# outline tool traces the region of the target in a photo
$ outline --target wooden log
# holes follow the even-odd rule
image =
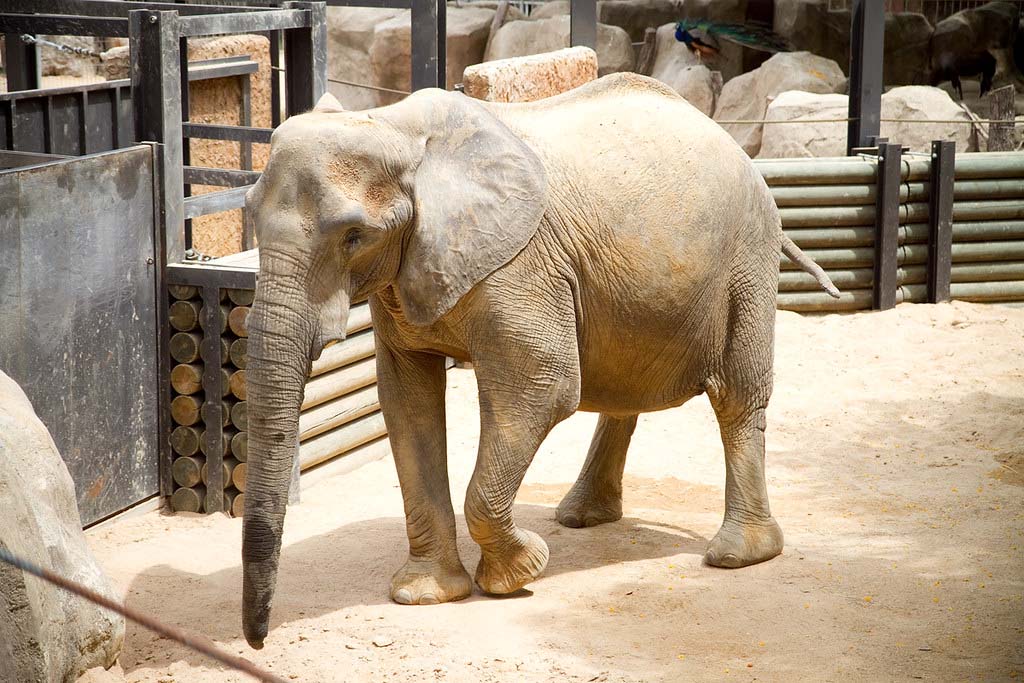
[[[231,408],[230,413],[230,423],[236,428],[241,431],[247,431],[247,403],[245,400],[236,402]]]
[[[305,388],[304,400],[301,407],[303,411],[337,397],[362,388],[376,381],[376,365],[375,358],[369,358],[324,374],[308,381]]]
[[[236,489],[244,493],[246,484],[247,467],[247,463],[241,461],[233,470],[231,480]]]
[[[185,426],[178,426],[172,432],[170,436],[170,444],[175,453],[184,456],[191,456],[199,452],[200,444],[200,431],[193,427]]]
[[[228,427],[231,423],[231,412],[236,402],[229,399],[225,399],[221,402],[222,418],[222,427]]]
[[[202,338],[200,334],[188,332],[179,332],[172,335],[170,339],[169,346],[171,356],[177,363],[184,364],[192,363],[200,358],[200,351]]]
[[[230,344],[229,355],[230,361],[232,365],[239,369],[245,369],[247,358],[247,339],[243,337],[235,340]]]
[[[223,443],[222,448],[222,452],[225,457],[231,454],[231,440],[235,433],[233,430],[224,429],[222,432]],[[205,445],[205,430],[200,438],[200,450],[205,456],[210,454],[206,452]]]
[[[228,326],[228,319],[230,314],[231,308],[228,304],[220,304],[221,312],[219,333],[223,335],[226,331]],[[199,325],[202,329],[203,314],[200,308],[199,317]]]
[[[190,426],[197,423],[200,419],[200,415],[201,401],[194,396],[186,396],[182,395],[174,398],[171,403],[171,411],[172,417],[177,424],[185,426]]]
[[[1013,134],[1015,123],[1015,89],[1013,85],[1008,85],[992,91],[989,95],[990,107],[989,118],[1000,123],[989,123],[987,148],[987,152],[1012,151],[1014,147],[1013,140]]]
[[[245,502],[245,497],[244,493],[240,492],[234,496],[230,510],[234,517],[243,517]]]
[[[179,300],[189,300],[198,296],[198,289],[196,286],[188,285],[168,285],[168,291],[172,298]]]
[[[255,291],[246,289],[227,289],[226,292],[228,299],[237,306],[251,306],[254,299]]]
[[[231,441],[231,453],[239,462],[247,462],[247,431],[241,431],[234,434]]]
[[[224,491],[224,502],[223,509],[225,513],[235,516],[233,509],[236,498],[242,495],[244,495],[233,489],[229,488]]]
[[[168,319],[172,327],[176,330],[186,332],[193,330],[199,325],[199,311],[201,307],[199,303],[194,301],[179,301],[172,302],[169,310]]]
[[[202,390],[202,386],[203,366],[198,364],[178,364],[171,370],[170,377],[171,387],[179,394],[186,395],[190,395]]]
[[[243,338],[248,336],[247,326],[246,324],[250,309],[248,306],[239,306],[232,309],[228,317],[228,325],[233,333],[237,336]]]
[[[310,377],[315,377],[343,366],[373,355],[375,351],[375,338],[372,330],[368,330],[349,337],[343,341],[329,346],[322,351],[320,358],[313,362],[311,366]]]
[[[172,475],[175,482],[182,487],[190,487],[194,486],[204,479],[202,475],[202,470],[205,466],[205,462],[202,458],[187,456],[183,456],[175,459],[172,465]]]
[[[304,469],[315,465],[342,454],[387,433],[382,413],[378,411],[341,427],[325,433],[301,443],[299,447],[300,468]]]
[[[246,370],[237,370],[230,374],[229,381],[230,393],[232,394],[241,401],[246,401]]]
[[[223,486],[225,489],[231,485],[231,479],[233,471],[238,464],[238,461],[232,458],[225,458],[222,463],[223,479]],[[201,480],[204,486],[208,486],[208,463],[204,462],[202,465],[200,474]]]
[[[179,512],[201,512],[203,508],[203,501],[205,500],[206,492],[205,486],[200,485],[190,488],[184,487],[176,489],[172,495],[171,500],[171,505],[173,510]]]
[[[353,306],[350,310],[346,328],[346,336],[350,335],[368,328],[372,326],[372,321],[369,304],[367,302]]]
[[[307,411],[300,413],[299,420],[299,439],[303,441],[335,428],[379,409],[379,399],[376,385],[372,385],[321,404]]]
[[[234,372],[228,367],[221,367],[221,386],[222,398],[225,398],[231,395],[231,378]]]

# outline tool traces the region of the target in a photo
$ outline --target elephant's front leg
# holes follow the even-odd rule
[[[458,555],[454,514],[451,502],[447,466],[444,396],[446,379],[443,356],[390,349],[386,342],[378,341],[377,356],[377,372],[381,407],[387,425],[404,501],[410,552],[408,561],[392,577],[391,598],[402,604],[429,604],[459,600],[471,595],[472,583]]]
[[[477,464],[467,492],[465,514],[471,535],[480,546],[482,554],[475,576],[476,583],[487,593],[506,594],[517,590],[539,576],[548,562],[548,548],[543,539],[535,533],[518,527],[513,518],[513,502],[526,471],[541,443],[553,426],[573,413],[579,402],[579,379],[574,330],[562,335],[552,331],[544,348],[524,348],[513,341],[507,347],[507,355],[495,359],[473,356],[480,392],[481,433]]]
[[[573,528],[588,527],[618,520],[622,517],[622,480],[627,450],[637,422],[637,415],[619,418],[602,414],[599,419],[585,463],[576,483],[559,504],[555,518],[564,526]]]

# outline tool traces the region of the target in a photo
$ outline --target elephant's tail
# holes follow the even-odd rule
[[[806,255],[785,233],[782,233],[782,252],[805,271],[812,275],[818,283],[828,294],[834,298],[840,298],[840,293],[823,269]]]

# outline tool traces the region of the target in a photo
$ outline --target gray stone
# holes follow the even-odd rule
[[[21,557],[83,584],[102,594],[115,598],[115,592],[87,547],[77,507],[74,486],[69,473],[48,432],[20,387],[6,375],[0,372],[0,511],[0,545]],[[123,619],[73,595],[0,562],[0,680],[23,683],[73,681],[89,668],[112,665],[120,652],[125,630]]]
[[[923,85],[928,83],[930,48],[933,28],[924,15],[915,13],[895,13],[886,15],[883,73],[883,81],[886,86],[911,85]]]
[[[555,51],[569,46],[569,16],[558,16],[553,18],[525,21],[515,21],[505,24],[495,33],[485,58],[488,61]],[[600,75],[633,70],[634,54],[629,36],[623,29],[598,23],[597,50]]]
[[[402,10],[355,7],[327,7],[328,38],[328,74],[330,78],[371,85],[375,84],[370,58],[370,51],[376,26],[402,13]],[[336,97],[347,110],[359,110],[377,106],[377,96],[375,90],[328,82],[328,91]]]
[[[836,93],[846,88],[846,80],[842,71],[834,61],[805,52],[775,54],[757,69],[725,82],[714,113],[715,120],[763,120],[771,100],[779,94],[788,90],[799,90],[815,93]],[[752,158],[757,155],[761,146],[762,124],[722,124]]]
[[[370,51],[370,57],[375,85],[398,90],[408,91],[411,87],[411,42],[410,13],[406,10],[376,25]],[[446,79],[449,90],[459,83],[466,67],[482,61],[495,10],[470,7],[448,7],[446,21],[447,38]],[[401,99],[402,95],[378,92],[376,98],[378,105],[390,104]]]
[[[61,50],[42,44],[39,48],[41,67],[42,76],[54,76],[87,77],[95,75],[99,58],[93,55],[87,55]],[[64,36],[44,35],[39,37],[57,44],[87,50],[98,55],[101,48],[100,42],[97,38],[82,36]]]
[[[977,145],[972,126],[959,123],[942,123],[946,120],[969,122],[971,117],[942,89],[928,86],[904,86],[891,89],[881,96],[881,118],[894,119],[934,120],[934,123],[903,123],[882,121],[881,126],[881,135],[906,146],[916,152],[929,152],[933,140],[955,140],[957,153],[978,151]]]
[[[633,43],[643,41],[645,29],[657,27],[669,22],[674,22],[681,17],[680,10],[676,3],[671,0],[604,0],[598,4],[598,18],[601,23],[619,27],[626,31]]]

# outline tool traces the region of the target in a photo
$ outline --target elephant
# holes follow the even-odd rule
[[[785,236],[771,192],[749,158],[725,131],[666,86],[650,78],[626,73],[606,76],[563,94],[525,104],[486,103],[439,89],[423,89],[390,106],[350,113],[326,96],[312,112],[289,118],[273,132],[266,170],[245,196],[259,243],[259,278],[248,321],[248,474],[243,526],[243,632],[257,650],[267,635],[305,379],[325,345],[343,339],[350,302],[369,298],[374,329],[379,396],[404,502],[410,557],[391,579],[390,598],[404,604],[444,603],[470,596],[473,584],[458,554],[447,467],[445,419],[446,357],[472,362],[478,384],[481,430],[477,461],[465,499],[465,521],[482,554],[474,580],[486,594],[512,593],[542,574],[549,552],[542,537],[515,524],[512,504],[528,466],[549,430],[579,409],[601,414],[580,478],[557,508],[557,521],[568,527],[590,526],[620,519],[624,460],[639,413],[670,408],[706,392],[720,424],[727,468],[724,521],[704,556],[710,565],[739,568],[780,554],[784,537],[769,508],[763,468],[765,413],[773,383],[773,334],[781,250],[834,296],[840,296],[826,274]]]

